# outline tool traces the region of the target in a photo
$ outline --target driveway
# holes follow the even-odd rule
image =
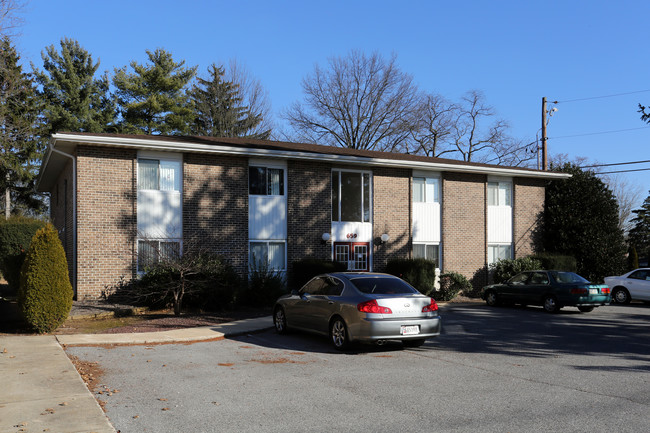
[[[97,361],[104,370],[104,388],[119,392],[97,396],[106,402],[107,415],[117,430],[124,432],[211,432],[392,431],[415,432],[620,431],[639,432],[648,429],[650,402],[650,307],[640,305],[603,307],[585,315],[570,307],[553,316],[537,308],[490,308],[482,304],[449,304],[443,308],[443,335],[418,349],[405,349],[398,343],[381,346],[363,346],[346,354],[333,351],[325,338],[303,334],[277,335],[271,331],[216,342],[111,348],[81,347],[67,349],[69,353],[91,362]]]

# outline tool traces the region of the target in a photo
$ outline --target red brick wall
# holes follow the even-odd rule
[[[462,274],[472,281],[475,287],[483,286],[487,281],[487,276],[485,268],[487,260],[486,233],[486,176],[482,175],[445,172],[442,178],[442,260],[443,272],[457,272]]]
[[[239,273],[245,274],[248,264],[248,160],[244,157],[227,157],[199,154],[185,154],[183,168],[183,228],[184,248],[206,248],[216,253],[226,256]]]
[[[331,165],[316,162],[302,161],[288,161],[287,182],[287,211],[287,259],[288,269],[292,270],[292,262],[308,257],[331,260],[331,244],[325,244],[321,242],[322,233],[330,233],[331,229]]]
[[[512,181],[514,190],[513,195],[513,228],[514,254],[515,258],[524,257],[532,254],[536,252],[536,239],[539,235],[541,220],[544,208],[545,196],[545,181],[537,179],[516,178]]]
[[[77,267],[77,299],[94,299],[99,298],[104,287],[114,285],[120,276],[125,276],[128,280],[134,276],[134,241],[137,229],[136,222],[136,194],[135,171],[137,154],[135,150],[91,147],[80,145],[77,149],[77,233],[78,262]]]
[[[373,270],[381,272],[385,269],[386,264],[390,259],[399,258],[406,258],[410,256],[411,246],[411,201],[411,169],[373,168],[373,239],[375,240],[373,266]],[[386,244],[378,245],[377,241],[384,232],[390,237]]]

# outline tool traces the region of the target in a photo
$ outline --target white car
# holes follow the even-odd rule
[[[605,283],[610,287],[612,299],[615,303],[626,304],[633,300],[638,300],[650,302],[650,268],[640,268],[620,276],[613,276],[604,278]]]

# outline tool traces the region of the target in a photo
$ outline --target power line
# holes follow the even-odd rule
[[[641,161],[634,161],[618,163],[602,164],[583,166],[579,167],[581,168],[587,168],[604,167],[622,165],[646,163],[650,162],[650,160],[645,160]]]
[[[559,101],[554,101],[554,103],[565,103],[583,101],[598,99],[610,98],[615,97],[633,94],[643,93],[650,92],[650,89],[646,89],[648,90],[643,90],[628,92],[614,94],[599,96],[590,97],[573,99],[569,100]]]
[[[642,169],[624,170],[619,171],[601,172],[595,173],[598,175],[607,174],[622,173],[633,172],[646,171],[650,171],[650,168],[646,168]]]
[[[624,129],[598,132],[570,135],[551,137],[546,138],[549,139],[547,140],[554,139],[573,138],[576,137],[588,136],[606,134],[622,132],[637,130],[646,129],[650,127],[646,126],[645,127],[641,127]]]

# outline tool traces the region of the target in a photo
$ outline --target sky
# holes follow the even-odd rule
[[[63,37],[75,38],[100,64],[100,72],[126,66],[132,61],[147,63],[146,50],[165,49],[190,66],[197,65],[204,76],[210,63],[223,64],[234,58],[265,86],[272,105],[275,125],[288,129],[280,114],[303,96],[301,82],[317,66],[326,67],[329,58],[347,55],[353,49],[369,54],[377,52],[388,58],[395,53],[400,70],[412,75],[415,83],[423,90],[457,101],[469,90],[480,90],[499,117],[511,124],[510,134],[529,143],[535,140],[541,127],[542,97],[559,103],[548,106],[558,108],[548,122],[548,155],[566,154],[569,160],[584,158],[591,164],[605,164],[650,160],[650,126],[639,119],[638,104],[650,105],[650,51],[649,34],[650,0],[478,1],[438,1],[330,0],[326,1],[260,0],[241,1],[157,0],[30,0],[22,14],[24,22],[15,41],[24,64],[42,68],[41,52],[49,45],[57,45]],[[647,169],[643,171],[617,174],[619,182],[638,194],[635,207],[639,207],[650,191],[650,163],[608,167],[607,171]]]

